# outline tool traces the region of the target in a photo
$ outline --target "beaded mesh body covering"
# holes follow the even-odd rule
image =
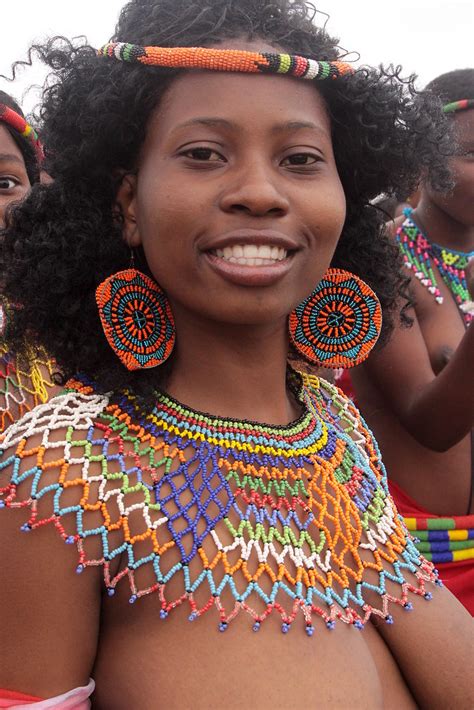
[[[163,620],[179,605],[188,605],[190,621],[215,608],[214,617],[222,632],[239,612],[247,612],[256,631],[270,614],[279,615],[284,633],[299,615],[309,636],[313,634],[315,618],[323,620],[330,629],[338,620],[361,628],[373,613],[392,623],[390,609],[394,603],[411,610],[413,594],[431,598],[430,583],[438,583],[436,569],[418,553],[388,493],[386,477],[376,444],[356,409],[335,387],[315,377],[289,372],[289,382],[304,411],[294,424],[271,427],[250,422],[228,420],[192,411],[161,393],[152,412],[143,416],[131,394],[113,397],[96,393],[88,381],[71,381],[67,392],[34,409],[4,432],[0,462],[0,507],[25,510],[25,534],[43,525],[54,525],[64,542],[78,547],[78,574],[90,565],[103,565],[106,590],[112,597],[119,582],[128,580],[131,604],[146,594],[156,594],[159,613]],[[368,590],[378,592],[380,603],[374,607],[365,600]],[[110,565],[120,557],[119,571],[113,577]]]
[[[54,364],[44,351],[40,351],[34,361],[25,365],[17,355],[12,354],[2,337],[5,326],[6,315],[4,305],[0,301],[0,432],[4,432],[7,427],[26,413],[39,404],[47,402],[51,396],[55,385],[53,381]]]

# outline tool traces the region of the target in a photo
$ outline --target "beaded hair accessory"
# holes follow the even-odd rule
[[[464,99],[453,102],[447,103],[449,104],[444,105],[442,109],[444,113],[450,113],[455,112],[460,110],[464,110],[474,108],[474,99]]]
[[[111,57],[125,62],[173,68],[194,69],[233,72],[282,74],[312,80],[336,79],[342,76],[354,73],[354,68],[348,63],[337,61],[319,61],[298,55],[246,51],[229,49],[215,49],[199,47],[144,47],[128,43],[109,43],[98,50],[98,56]]]
[[[38,162],[41,163],[44,158],[44,153],[42,144],[35,130],[22,116],[6,105],[0,102],[0,121],[5,123],[16,131],[20,136],[28,141],[34,149]]]

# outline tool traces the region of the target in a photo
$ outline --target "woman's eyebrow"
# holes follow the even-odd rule
[[[214,128],[223,128],[228,129],[239,130],[242,128],[236,123],[223,118],[213,117],[197,117],[179,124],[174,127],[172,132],[188,127],[197,126],[204,126]],[[310,129],[322,133],[327,134],[323,127],[312,122],[308,121],[302,121],[294,120],[273,125],[270,130],[274,133],[279,132],[292,131],[304,129]]]
[[[201,117],[197,118],[194,118],[184,122],[176,125],[172,130],[172,132],[188,127],[197,126],[201,126],[221,128],[234,129],[238,128],[237,124],[234,123],[225,119],[214,117]]]
[[[5,161],[16,162],[22,165],[24,164],[22,160],[17,156],[13,154],[4,153],[0,153],[0,161]]]
[[[274,125],[270,130],[275,133],[280,132],[296,131],[297,130],[308,129],[316,131],[321,134],[328,135],[327,129],[326,131],[323,126],[322,126],[309,121],[299,121],[297,120],[293,121],[289,121],[282,123]]]

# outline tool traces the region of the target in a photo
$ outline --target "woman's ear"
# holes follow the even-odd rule
[[[128,246],[132,248],[140,245],[141,241],[136,216],[136,193],[137,179],[136,175],[127,172],[123,177],[117,193],[116,203],[123,220],[123,237]]]

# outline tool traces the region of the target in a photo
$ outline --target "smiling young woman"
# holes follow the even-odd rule
[[[38,340],[54,355],[67,383],[65,392],[9,428],[3,437],[0,467],[2,562],[1,627],[11,641],[0,659],[0,685],[25,704],[50,699],[49,707],[63,707],[65,693],[84,708],[96,684],[92,702],[96,708],[315,707],[413,707],[447,702],[467,709],[473,702],[471,686],[458,670],[471,648],[470,619],[449,592],[437,589],[437,572],[416,550],[393,505],[376,444],[354,408],[331,384],[291,369],[287,358],[297,352],[322,363],[364,359],[375,342],[384,312],[383,338],[390,332],[396,303],[404,284],[397,250],[384,233],[382,219],[368,200],[396,185],[409,194],[425,166],[440,187],[449,183],[442,156],[449,137],[438,105],[388,73],[365,69],[356,72],[340,61],[336,42],[312,24],[312,7],[301,2],[136,0],[124,6],[113,43],[98,51],[55,41],[38,50],[58,72],[58,83],[46,90],[42,112],[51,185],[36,187],[15,212],[5,234],[0,263],[8,297],[18,305],[10,333],[16,347]],[[428,665],[421,660],[427,647],[438,649]]]

